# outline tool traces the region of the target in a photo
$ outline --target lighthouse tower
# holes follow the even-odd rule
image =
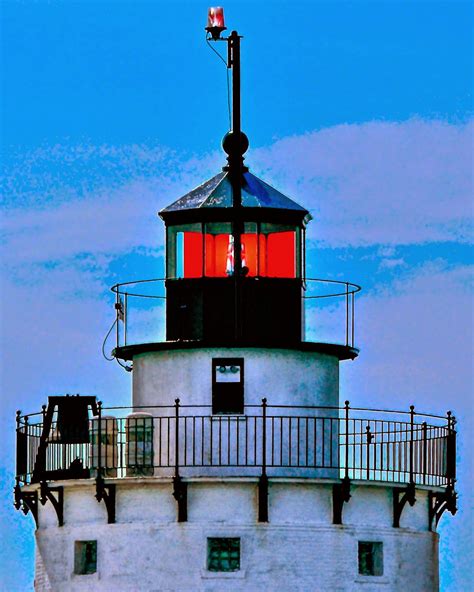
[[[40,413],[17,414],[17,465],[15,505],[26,514],[31,513],[36,521],[36,591],[271,591],[438,590],[438,535],[435,528],[444,510],[455,513],[455,420],[449,411],[446,416],[418,414],[414,406],[402,411],[363,410],[339,393],[339,363],[358,358],[359,351],[355,344],[355,299],[360,287],[352,283],[308,278],[305,272],[305,229],[311,218],[309,211],[250,172],[243,159],[249,143],[240,126],[240,37],[235,31],[223,38],[222,9],[212,9],[208,29],[210,40],[228,43],[228,64],[233,76],[233,126],[222,142],[228,161],[219,173],[159,212],[166,232],[166,277],[122,283],[115,287],[114,358],[133,375],[132,407],[114,408],[113,394],[106,394],[107,405],[92,396],[50,396]]]

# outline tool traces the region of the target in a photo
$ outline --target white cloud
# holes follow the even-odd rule
[[[369,401],[383,401],[383,406],[390,407],[397,404],[407,407],[412,403],[427,410],[443,413],[451,406],[460,408],[463,413],[470,413],[473,379],[472,362],[473,346],[472,339],[473,319],[471,282],[473,269],[468,266],[449,268],[443,261],[435,261],[416,269],[402,280],[396,280],[390,285],[365,295],[361,294],[356,311],[357,328],[356,341],[361,347],[361,357],[353,364],[344,365],[344,387],[352,397]]]
[[[277,141],[270,147],[254,150],[249,160],[268,180],[302,204],[310,208],[315,218],[310,227],[310,236],[329,245],[333,245],[416,244],[431,241],[469,241],[470,236],[472,209],[472,144],[473,122],[455,125],[444,122],[413,119],[405,122],[375,122],[338,126]]]
[[[342,125],[301,136],[285,138],[268,147],[253,150],[247,159],[254,171],[310,209],[316,218],[310,225],[309,238],[334,246],[415,244],[430,241],[468,241],[472,202],[471,144],[473,123],[454,125],[439,121],[410,120],[402,123],[373,122],[355,125]],[[163,226],[156,216],[158,210],[220,170],[225,157],[217,152],[200,158],[177,154],[158,146],[56,146],[35,150],[17,162],[4,182],[6,209],[3,220],[4,244],[7,259],[13,263],[56,260],[82,253],[116,254],[142,246],[152,250],[163,243]],[[402,264],[400,260],[385,265]]]

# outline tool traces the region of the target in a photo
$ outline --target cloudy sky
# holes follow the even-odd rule
[[[420,410],[441,414],[452,408],[459,420],[459,514],[444,516],[440,524],[442,591],[468,590],[469,544],[472,455],[467,434],[472,416],[472,41],[470,4],[456,1],[290,2],[225,2],[227,25],[243,34],[243,126],[252,143],[246,161],[252,171],[309,209],[314,218],[309,227],[308,276],[353,281],[364,286],[358,303],[356,339],[362,355],[342,368],[342,397],[360,405],[385,408],[416,406]],[[48,395],[75,392],[97,395],[109,405],[130,402],[130,376],[101,357],[101,342],[113,319],[113,300],[108,288],[118,281],[163,275],[163,227],[155,212],[217,172],[225,161],[219,143],[228,126],[225,68],[204,43],[207,4],[202,2],[10,1],[2,5],[2,120],[1,393],[2,401],[0,590],[30,590],[33,576],[33,521],[11,510],[15,410],[38,411]]]

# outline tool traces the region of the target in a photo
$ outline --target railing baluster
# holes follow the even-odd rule
[[[414,482],[414,442],[414,407],[412,404],[410,407],[410,441],[409,454],[410,452],[409,465],[410,483]]]
[[[305,438],[306,442],[305,449],[305,467],[307,468],[309,464],[309,441],[308,437],[309,429],[309,424],[308,426],[309,419],[307,416],[305,419]]]
[[[325,456],[325,448],[326,432],[325,419],[323,416],[322,421],[322,467],[326,467]]]
[[[281,415],[280,420],[280,466],[283,466],[283,418]]]
[[[196,464],[196,421],[195,423],[196,418],[194,415],[192,418],[192,435],[193,433],[192,440],[192,466],[194,467]]]
[[[346,310],[346,346],[350,345],[349,344],[349,284],[345,282],[346,290],[345,294]]]
[[[218,465],[221,466],[222,464],[221,456],[222,448],[222,416],[219,416],[219,421],[218,419],[219,427],[218,446],[218,457],[219,461]]]
[[[274,466],[274,462],[275,442],[275,436],[274,419],[275,419],[272,415],[271,420],[271,428],[272,432],[271,439],[271,451],[272,449],[271,456],[271,465]]]
[[[236,422],[236,437],[237,441],[236,458],[236,465],[240,467],[240,460],[239,456],[240,448],[240,419],[241,418],[237,417]]]
[[[300,464],[300,417],[298,417],[297,420],[297,465],[299,468]]]
[[[351,330],[352,328],[351,342],[351,346],[354,347],[355,341],[354,334],[355,336],[355,292],[353,291],[351,292],[352,308],[352,316],[351,321],[352,319],[352,323]]]
[[[209,418],[210,430],[210,464],[212,467],[213,463],[213,417],[211,417]]]
[[[124,309],[123,313],[124,333],[124,346],[128,345],[127,344],[127,329],[128,309],[128,293],[125,293],[124,298]]]
[[[254,461],[253,465],[257,467],[257,417],[255,414],[253,423],[254,425],[253,429],[254,433]]]
[[[227,428],[228,432],[227,445],[228,453],[227,464],[229,465],[231,464],[230,457],[231,441],[231,437],[230,435],[231,431],[230,416],[228,417]]]
[[[101,469],[102,461],[101,454],[102,456],[102,403],[100,400],[97,404],[98,412],[98,459],[97,474],[100,479],[102,473]]]
[[[288,456],[288,466],[291,467],[292,465],[292,426],[291,417],[288,418],[289,430],[289,437]]]
[[[185,416],[183,417],[184,421],[184,459],[183,466],[187,466],[187,422],[188,418],[189,417]]]

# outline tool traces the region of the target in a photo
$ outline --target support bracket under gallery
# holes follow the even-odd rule
[[[178,522],[187,522],[187,483],[183,481],[179,475],[176,475],[173,479],[173,496],[177,502],[178,512],[178,516],[177,518]]]
[[[348,503],[351,497],[350,488],[351,483],[349,477],[344,477],[341,482],[333,485],[332,493],[333,509],[333,524],[342,524],[342,516],[344,503]]]
[[[400,521],[402,513],[404,508],[407,503],[411,506],[414,506],[416,499],[415,493],[416,493],[415,487],[415,483],[412,482],[407,485],[406,488],[393,488],[393,527],[398,528],[400,527]]]
[[[64,490],[62,486],[54,487],[50,487],[46,481],[41,481],[40,486],[40,495],[39,502],[44,506],[49,500],[51,503],[56,513],[59,527],[64,526]]]
[[[96,494],[95,496],[98,502],[104,501],[106,506],[108,521],[109,524],[115,523],[116,517],[116,488],[115,484],[105,484],[104,479],[99,475],[96,480]]]
[[[35,521],[36,527],[37,529],[39,524],[38,515],[38,491],[33,491],[23,492],[20,486],[16,484],[14,491],[14,505],[17,510],[21,510],[26,516],[30,511]]]
[[[457,513],[457,495],[453,487],[449,486],[442,492],[429,492],[429,530],[431,531],[436,528],[439,521],[443,513],[447,510],[453,515]]]
[[[262,474],[259,479],[258,486],[258,522],[268,522],[269,520],[268,500],[269,486],[269,482],[268,478],[266,474]]]

